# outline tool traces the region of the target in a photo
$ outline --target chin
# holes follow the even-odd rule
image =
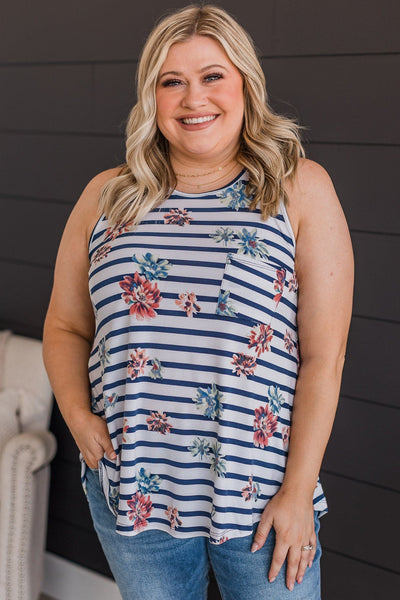
[[[208,155],[212,156],[215,152],[217,148],[216,149],[216,144],[212,145],[208,143],[203,145],[201,144],[195,144],[192,146],[186,146],[181,148],[182,152],[187,154],[207,157]]]

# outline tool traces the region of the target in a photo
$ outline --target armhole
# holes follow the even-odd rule
[[[99,224],[103,219],[105,215],[103,214],[102,213],[96,222],[92,230],[91,234],[89,238],[88,245],[88,250],[89,256],[91,252],[90,248],[93,241],[94,236],[97,228]]]
[[[294,250],[296,250],[296,241],[294,233],[287,210],[285,204],[284,200],[282,197],[280,201],[281,210],[283,217],[290,234],[291,239],[292,239]]]

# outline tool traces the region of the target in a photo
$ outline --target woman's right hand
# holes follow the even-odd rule
[[[98,468],[98,462],[103,458],[105,453],[110,460],[115,460],[117,456],[113,447],[109,434],[106,421],[99,416],[94,414],[89,411],[85,411],[76,415],[72,423],[69,423],[69,428],[80,451],[87,466],[92,469]]]

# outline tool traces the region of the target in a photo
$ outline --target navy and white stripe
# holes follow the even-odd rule
[[[270,498],[277,492],[284,476],[290,433],[291,413],[299,365],[296,318],[295,239],[282,201],[279,214],[262,222],[259,210],[250,212],[244,190],[248,175],[246,169],[225,188],[204,194],[174,193],[147,215],[135,230],[125,228],[113,234],[104,215],[97,222],[89,243],[89,288],[96,318],[96,331],[88,366],[92,393],[92,411],[105,418],[118,459],[111,461],[106,457],[99,463],[100,479],[111,511],[116,515],[116,531],[123,535],[135,535],[144,529],[162,529],[177,537],[207,536],[213,544],[250,534]],[[140,314],[131,298],[128,282],[145,281],[154,293],[153,316]],[[325,498],[319,479],[314,494],[314,510],[328,512]],[[82,482],[85,487],[86,466],[82,459]],[[264,427],[271,428],[264,438]],[[132,364],[132,355],[140,358]]]

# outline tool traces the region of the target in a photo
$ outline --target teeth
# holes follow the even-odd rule
[[[203,117],[196,118],[192,118],[182,119],[183,123],[188,124],[194,124],[201,123],[214,120],[216,117],[216,115],[212,115]]]

